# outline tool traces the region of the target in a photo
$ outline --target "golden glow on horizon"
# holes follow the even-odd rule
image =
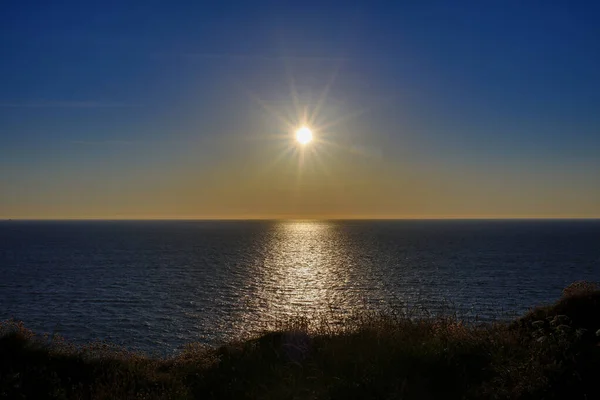
[[[295,133],[296,139],[299,143],[303,145],[307,144],[313,140],[313,134],[310,128],[309,128],[305,126],[300,127]]]

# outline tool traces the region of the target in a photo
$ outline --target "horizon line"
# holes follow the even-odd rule
[[[465,220],[494,221],[511,220],[515,221],[540,220],[600,220],[600,216],[580,217],[582,216],[532,216],[528,217],[518,216],[503,217],[493,216],[479,216],[475,217],[463,216],[443,216],[441,217],[244,217],[219,218],[201,217],[172,217],[124,218],[89,217],[85,218],[40,218],[4,217],[0,218],[0,222],[17,221],[125,221],[204,221],[211,222],[228,221],[232,222],[239,221],[442,221],[446,220],[451,221]]]

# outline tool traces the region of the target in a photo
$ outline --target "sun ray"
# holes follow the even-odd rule
[[[287,146],[281,151],[267,164],[256,174],[260,176],[263,176],[269,171],[273,169],[283,160],[287,157],[292,156],[295,150],[292,146]]]
[[[270,116],[278,121],[282,129],[277,134],[265,135],[259,135],[260,139],[278,140],[281,146],[275,145],[273,157],[257,168],[254,179],[263,180],[267,175],[282,172],[289,168],[293,176],[290,188],[295,196],[300,196],[302,186],[307,177],[315,173],[321,174],[327,182],[334,182],[334,172],[331,163],[334,152],[352,152],[352,145],[344,145],[344,140],[335,140],[345,136],[344,132],[333,133],[331,129],[370,110],[370,108],[358,109],[335,118],[325,117],[329,98],[342,66],[342,59],[335,67],[312,107],[306,104],[302,100],[293,71],[290,57],[284,56],[282,59],[289,91],[287,104],[281,105],[263,100],[258,96],[247,90],[248,97],[255,102]]]
[[[344,115],[336,119],[319,126],[319,129],[322,130],[328,129],[338,124],[348,120],[359,116],[370,110],[369,106],[359,109]]]
[[[296,86],[296,82],[294,76],[290,62],[289,63],[290,57],[283,57],[282,60],[283,60],[286,77],[289,86],[290,94],[295,112],[298,117],[301,113],[301,108],[300,101]]]
[[[339,61],[338,64],[331,75],[328,82],[325,87],[321,93],[320,97],[312,112],[308,121],[308,125],[313,125],[321,110],[334,83],[337,78],[339,71],[341,68],[342,61]]]
[[[296,170],[296,177],[295,188],[297,192],[298,190],[301,182],[304,169],[305,152],[303,148],[299,150],[298,158],[298,162]]]
[[[290,130],[294,125],[293,121],[291,121],[279,112],[273,107],[268,104],[257,96],[250,92],[247,92],[247,94],[251,99],[257,103],[269,114],[276,118]]]
[[[319,166],[321,172],[328,178],[330,182],[333,181],[333,176],[332,172],[328,169],[327,165],[324,160],[325,157],[321,157],[321,153],[325,153],[323,152],[317,151],[316,146],[313,151],[313,157],[312,157]]]

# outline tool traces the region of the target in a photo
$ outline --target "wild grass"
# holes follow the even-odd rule
[[[170,358],[154,358],[127,351],[101,342],[78,347],[57,337],[37,336],[18,322],[8,321],[0,324],[0,398],[15,399],[375,399],[600,399],[600,289],[592,283],[577,283],[569,287],[555,304],[536,308],[511,323],[466,324],[454,317],[409,318],[403,313],[352,316],[343,326],[330,327],[324,320],[317,324],[305,319],[292,321],[279,330],[214,348],[191,343],[179,354]]]

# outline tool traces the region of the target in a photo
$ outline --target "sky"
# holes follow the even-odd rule
[[[321,1],[215,1],[193,2],[141,1],[4,1],[0,2],[0,218],[8,219],[289,218],[599,218],[600,210],[600,6],[588,1]],[[294,140],[294,128],[309,125],[316,139],[303,147]]]

